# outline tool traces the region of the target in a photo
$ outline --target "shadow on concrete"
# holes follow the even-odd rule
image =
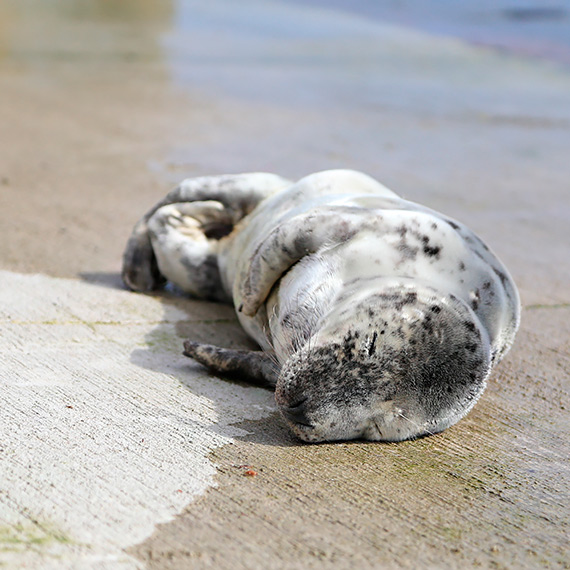
[[[116,289],[124,289],[126,288],[119,273],[113,272],[83,272],[78,274],[80,279],[90,284],[99,285],[107,288]]]
[[[182,355],[183,341],[187,339],[232,348],[258,350],[256,343],[249,338],[241,327],[231,306],[190,298],[169,285],[164,290],[149,293],[162,304],[163,316],[159,321],[150,323],[155,326],[145,335],[146,346],[132,351],[130,361],[138,366],[156,372],[173,376],[194,395],[205,398],[214,403],[219,421],[206,428],[225,436],[235,437],[236,428],[246,431],[245,440],[272,446],[289,447],[303,444],[289,433],[276,410],[271,411],[259,420],[260,401],[268,408],[272,401],[271,390],[254,386],[236,375],[228,376],[216,375],[191,359]],[[79,274],[82,280],[98,286],[115,289],[126,289],[118,273],[93,272]]]
[[[188,339],[229,348],[259,350],[258,346],[243,330],[236,317],[232,306],[189,297],[174,286],[168,284],[164,289],[142,295],[155,297],[162,304],[164,317],[145,337],[147,346],[133,351],[130,361],[138,366],[158,373],[173,375],[187,389],[195,395],[206,398],[215,403],[220,420],[219,424],[211,426],[212,432],[228,436],[228,427],[243,429],[249,433],[239,438],[245,441],[266,445],[284,447],[304,445],[316,446],[329,444],[307,444],[299,440],[289,432],[276,409],[266,417],[259,419],[248,419],[248,393],[261,389],[270,394],[271,388],[257,386],[235,374],[225,375],[216,374],[189,358],[183,356],[183,342]],[[118,273],[95,272],[80,274],[81,279],[91,284],[114,289],[127,289]],[[224,416],[235,416],[234,405],[242,405],[243,418],[236,421],[224,420]],[[380,443],[355,440],[342,443],[358,445],[370,443],[376,446]],[[255,399],[250,399],[252,407],[256,405]]]

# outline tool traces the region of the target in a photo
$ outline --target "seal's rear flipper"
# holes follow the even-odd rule
[[[260,351],[237,350],[227,349],[188,340],[184,342],[184,355],[192,358],[201,364],[216,372],[224,374],[233,374],[241,376],[252,383],[264,386],[275,387],[278,375],[278,367],[276,363],[267,353]]]
[[[276,175],[265,173],[250,173],[234,175],[208,176],[185,180],[156,205],[137,223],[129,240],[123,258],[122,276],[126,286],[135,291],[148,291],[159,288],[169,279],[183,290],[196,296],[218,300],[227,300],[219,279],[217,263],[217,241],[231,232],[235,224],[252,211],[260,201],[290,185],[290,181]]]
[[[128,241],[123,258],[122,277],[123,281],[128,288],[134,291],[147,292],[157,289],[163,285],[166,281],[160,272],[155,254],[153,249],[145,220],[141,220],[135,227]]]

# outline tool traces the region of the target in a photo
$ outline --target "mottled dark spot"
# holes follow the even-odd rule
[[[295,253],[289,249],[285,243],[283,242],[282,241],[281,248],[282,252],[288,257],[291,258],[295,257]]]
[[[309,250],[310,238],[306,235],[301,234],[295,237],[293,245],[295,251],[298,255],[307,253]],[[307,231],[308,233],[308,228]]]
[[[466,267],[464,262],[462,261],[460,261],[459,264],[459,270],[461,271],[465,271]]]
[[[405,304],[413,304],[417,302],[417,293],[415,292],[407,292],[403,300],[404,305]]]
[[[427,315],[422,322],[422,328],[429,333],[433,333],[433,324],[430,316],[428,315]]]
[[[390,307],[397,311],[401,311],[405,305],[415,303],[417,299],[417,292],[410,292],[403,294],[399,292],[394,293],[380,293],[373,296],[372,300],[380,301],[382,305]]]
[[[409,246],[408,242],[403,239],[398,243],[397,249],[402,255],[402,260],[415,260],[419,251],[418,247]]]
[[[431,228],[434,230],[436,230],[438,227],[436,223],[434,221],[431,225]]]
[[[474,310],[478,308],[480,300],[480,293],[479,289],[475,289],[475,290],[471,292],[473,298],[471,302],[471,305]]]
[[[427,245],[423,247],[423,251],[427,256],[431,257],[435,256],[438,257],[442,247],[438,246],[432,247]]]
[[[450,220],[446,220],[446,221],[454,230],[458,230],[460,227],[459,225],[454,222]]]
[[[434,305],[430,307],[430,311],[437,314],[441,312],[441,307],[436,305]]]

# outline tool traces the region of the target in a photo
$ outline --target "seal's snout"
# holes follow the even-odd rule
[[[370,412],[370,399],[375,397],[385,384],[382,372],[375,363],[352,360],[352,370],[347,373],[347,364],[344,353],[337,344],[327,345],[305,350],[292,356],[282,368],[276,387],[276,402],[283,417],[292,432],[305,442],[314,442],[355,439],[367,437]]]

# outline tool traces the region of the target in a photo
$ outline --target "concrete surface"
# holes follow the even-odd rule
[[[215,468],[207,456],[214,448],[231,443],[233,437],[248,433],[231,425],[246,418],[267,416],[274,408],[269,391],[224,383],[208,377],[181,354],[176,341],[175,327],[214,329],[217,337],[233,323],[229,308],[197,306],[190,316],[172,300],[136,296],[123,291],[69,280],[1,272],[0,319],[2,330],[2,444],[3,460],[0,470],[2,485],[2,526],[0,530],[0,556],[7,565],[61,568],[67,564],[78,567],[113,562],[117,568],[139,567],[121,550],[147,537],[156,523],[168,521],[196,496],[214,483]]]
[[[194,2],[58,0],[48,3],[7,1],[0,5],[0,380],[2,387],[0,454],[0,562],[9,568],[568,568],[569,502],[570,255],[570,70],[562,65],[385,23],[362,12],[265,0]],[[509,267],[520,287],[524,307],[522,327],[514,349],[496,371],[483,398],[467,418],[441,435],[401,444],[354,443],[308,446],[291,439],[273,411],[271,392],[212,377],[179,354],[185,337],[231,346],[248,346],[230,308],[177,297],[174,293],[148,297],[123,291],[118,276],[122,247],[136,219],[181,177],[211,173],[267,170],[291,177],[334,166],[362,169],[406,196],[463,220],[487,240]]]

